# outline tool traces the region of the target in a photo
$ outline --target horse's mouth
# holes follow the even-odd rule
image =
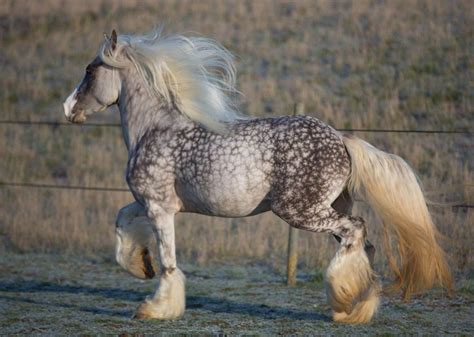
[[[69,121],[73,123],[77,123],[80,124],[85,122],[86,120],[86,116],[84,112],[82,111],[76,114],[75,114],[68,118]]]

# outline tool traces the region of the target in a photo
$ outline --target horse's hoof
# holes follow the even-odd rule
[[[135,320],[139,320],[147,318],[141,314],[142,313],[136,312],[132,315],[132,317],[131,318]]]
[[[150,303],[146,301],[140,304],[137,308],[135,312],[132,316],[132,319],[141,319],[139,320],[148,319],[169,320],[173,320],[178,319],[184,315],[184,311],[174,311],[169,309],[171,309],[167,303],[153,304],[153,302]]]
[[[132,316],[132,319],[145,319],[158,318],[153,316],[153,312],[150,307],[150,305],[145,302],[139,305]]]

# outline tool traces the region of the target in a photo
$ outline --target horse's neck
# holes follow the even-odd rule
[[[127,71],[122,78],[122,86],[119,101],[119,108],[121,116],[121,122],[123,134],[129,152],[134,150],[136,146],[147,131],[152,128],[160,128],[164,130],[171,127],[177,129],[186,127],[190,122],[178,113],[175,108],[169,106],[169,104],[161,102],[157,97],[153,96],[145,86],[142,80],[131,71]]]

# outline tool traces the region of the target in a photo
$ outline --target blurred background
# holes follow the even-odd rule
[[[262,1],[125,1],[1,0],[0,8],[0,120],[65,122],[62,103],[82,77],[86,64],[95,57],[105,32],[117,29],[118,33],[143,33],[163,24],[166,33],[192,33],[216,39],[236,55],[238,89],[243,93],[236,101],[243,112],[256,117],[292,114],[294,103],[304,103],[306,114],[316,117],[337,128],[436,130],[474,130],[474,7],[471,0],[443,1]],[[59,253],[113,258],[115,216],[119,208],[133,200],[131,193],[0,186],[0,251]],[[124,178],[127,155],[120,128],[76,126],[16,125],[0,123],[0,183],[13,182],[127,188]],[[404,157],[416,169],[432,203],[431,209],[439,229],[447,237],[444,242],[456,275],[473,277],[474,209],[467,207],[452,207],[453,204],[474,205],[474,144],[471,133],[446,134],[357,132],[356,134],[380,148]],[[224,219],[185,214],[177,215],[176,230],[178,260],[199,264],[259,262],[284,269],[289,226],[269,213],[244,219]],[[332,236],[301,231],[299,241],[299,269],[324,268],[338,247]],[[368,218],[371,241],[381,250],[380,224],[363,203],[357,202],[354,213]],[[115,108],[89,118],[88,123],[119,123],[119,117]],[[386,271],[383,255],[377,253],[377,270]]]

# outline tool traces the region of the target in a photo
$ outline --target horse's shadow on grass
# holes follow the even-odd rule
[[[88,295],[129,302],[131,301],[140,302],[148,293],[126,289],[68,285],[47,282],[31,281],[21,281],[19,282],[0,282],[0,293],[17,293],[15,296],[8,296],[0,295],[0,301],[30,303],[30,304],[54,306],[74,309],[94,314],[121,317],[131,317],[132,313],[129,309],[119,310],[107,309],[96,307],[88,307],[70,303],[65,303],[69,297],[63,297],[61,302],[44,301],[18,296],[18,293],[53,293],[77,295]],[[244,303],[221,298],[205,296],[186,296],[187,310],[208,311],[206,312],[235,314],[257,316],[266,319],[275,319],[284,318],[296,320],[325,321],[331,321],[328,316],[314,312],[304,311],[290,308],[272,307],[262,304]],[[100,303],[99,298],[95,302]]]

